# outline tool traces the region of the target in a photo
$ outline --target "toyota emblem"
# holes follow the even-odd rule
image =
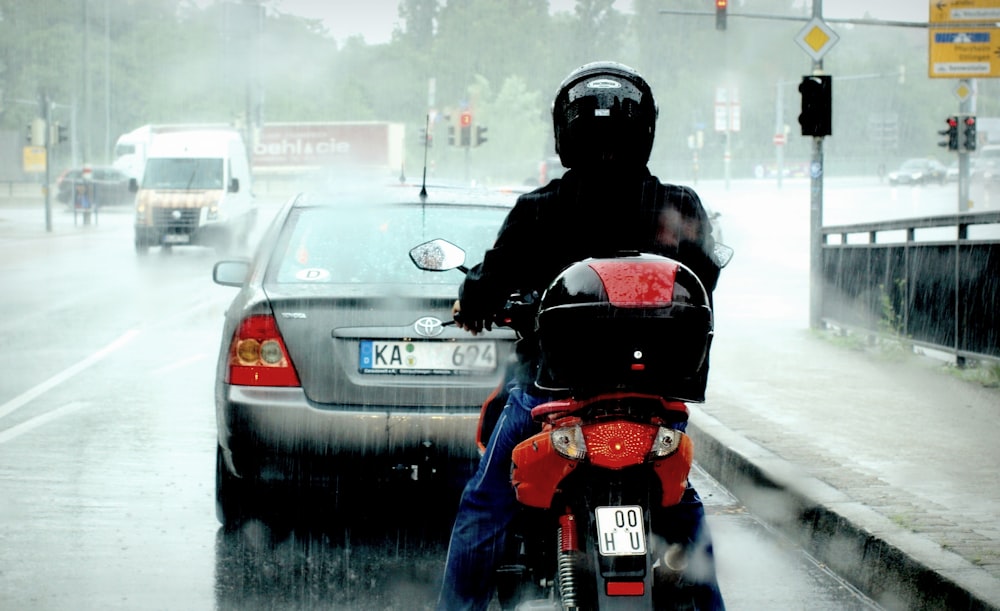
[[[440,335],[443,331],[442,321],[435,317],[428,316],[418,319],[414,324],[414,328],[417,334],[426,337],[432,337]]]

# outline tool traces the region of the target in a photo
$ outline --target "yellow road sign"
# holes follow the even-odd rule
[[[959,23],[993,23],[1000,20],[1000,0],[930,0],[930,8],[929,19],[930,23],[950,24]]]
[[[795,42],[815,60],[818,61],[839,41],[839,36],[822,20],[818,18],[813,18],[803,27],[795,38]]]
[[[994,28],[970,26],[966,27],[933,28],[929,30],[929,78],[989,78],[1000,77],[1000,29]]]
[[[46,148],[41,146],[24,146],[22,158],[23,170],[26,173],[44,173],[46,168]]]

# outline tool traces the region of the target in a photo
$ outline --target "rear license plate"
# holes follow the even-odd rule
[[[359,367],[362,373],[450,374],[473,373],[488,373],[496,370],[497,364],[496,344],[492,341],[390,341],[362,340],[360,344]]]
[[[163,243],[174,244],[182,244],[190,242],[190,236],[186,234],[165,234],[162,239]]]
[[[605,556],[642,555],[646,554],[645,528],[641,506],[605,506],[595,508],[598,535],[599,551]]]

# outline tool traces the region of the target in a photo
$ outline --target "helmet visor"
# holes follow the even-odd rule
[[[565,123],[570,123],[579,118],[595,118],[606,117],[634,119],[640,118],[644,92],[628,80],[601,75],[596,75],[575,83],[565,91]],[[652,104],[651,100],[646,100],[647,104]]]

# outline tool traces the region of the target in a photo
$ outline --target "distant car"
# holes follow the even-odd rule
[[[913,158],[903,162],[900,168],[887,174],[890,185],[908,184],[913,185],[922,185],[934,183],[943,184],[947,181],[947,168],[937,160],[922,158]]]
[[[132,194],[129,190],[129,177],[121,171],[113,167],[107,166],[87,166],[79,168],[69,169],[61,173],[57,179],[57,201],[66,204],[70,204],[78,186],[86,185],[95,203],[100,206],[113,205],[131,204],[133,200]]]
[[[421,200],[419,185],[337,194],[300,194],[278,211],[251,262],[236,260],[218,261],[212,273],[216,284],[241,287],[226,313],[215,382],[217,421],[216,507],[219,521],[228,525],[268,508],[267,500],[277,489],[290,493],[328,489],[350,477],[369,477],[373,481],[401,474],[405,481],[454,475],[466,479],[478,458],[475,435],[481,404],[500,383],[516,337],[508,328],[474,336],[447,324],[463,273],[421,271],[410,261],[408,249],[438,237],[463,247],[471,260],[489,249],[516,195],[512,193],[489,193],[467,189],[428,187],[426,201]]]

